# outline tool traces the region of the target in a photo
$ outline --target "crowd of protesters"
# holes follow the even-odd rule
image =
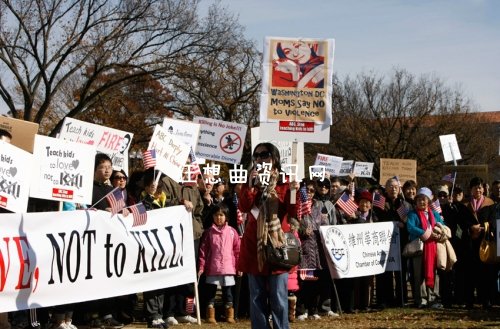
[[[306,179],[299,183],[289,181],[279,175],[281,162],[277,148],[269,143],[261,143],[253,151],[254,166],[249,172],[249,181],[245,184],[230,184],[225,178],[211,175],[197,175],[193,183],[177,182],[153,169],[135,172],[129,177],[124,170],[112,170],[111,159],[103,154],[96,155],[92,205],[65,204],[67,210],[92,208],[110,210],[103,196],[119,187],[128,206],[142,202],[148,211],[182,204],[192,215],[195,253],[199,280],[200,304],[208,324],[223,321],[233,323],[239,318],[250,318],[254,328],[265,328],[271,321],[273,328],[289,328],[289,322],[319,319],[324,316],[336,317],[341,313],[363,312],[390,307],[408,306],[422,308],[460,307],[470,309],[477,307],[488,309],[498,302],[498,282],[499,264],[483,264],[479,258],[479,245],[485,233],[485,223],[489,223],[491,233],[496,231],[496,219],[500,217],[500,181],[492,182],[491,195],[486,193],[486,182],[475,176],[466,190],[456,185],[440,185],[433,191],[410,180],[403,184],[395,177],[380,185],[356,187],[353,180],[336,177]],[[401,259],[401,273],[389,271],[376,275],[332,280],[319,231],[320,226],[383,222],[392,221],[399,225],[401,250],[410,241],[420,239],[423,243],[423,255]],[[136,318],[137,294],[38,310],[40,322],[54,329],[75,329],[80,324],[92,328],[119,329]],[[192,306],[194,283],[181,286],[142,292],[145,308],[141,315],[151,328],[165,328],[182,323],[197,323]],[[263,240],[269,236],[280,242],[280,232],[295,231],[302,244],[302,262],[290,271],[268,268],[262,249]],[[443,270],[435,268],[436,244],[443,239],[449,239],[458,259],[451,269]],[[5,329],[11,326],[24,327],[14,311],[7,322],[6,314],[0,314],[0,325]],[[350,214],[337,205],[337,200],[345,196],[355,202],[358,209]],[[270,181],[265,184],[258,179],[264,163],[271,163]],[[301,197],[310,202],[310,210],[304,213],[299,208]],[[289,202],[293,188],[303,192],[296,202]],[[447,227],[450,236],[434,232],[434,227]],[[223,291],[221,304],[216,297],[217,286]],[[432,210],[431,206],[438,199],[441,211]],[[44,211],[53,210],[49,205],[38,209]],[[374,198],[384,199],[375,206]],[[121,215],[128,216],[126,207]]]

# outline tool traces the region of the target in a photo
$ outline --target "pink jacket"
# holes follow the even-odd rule
[[[213,225],[204,232],[200,245],[199,256],[199,269],[204,272],[206,276],[221,275],[236,275],[236,265],[239,257],[240,249],[240,238],[236,230],[227,224],[220,229],[215,225]]]

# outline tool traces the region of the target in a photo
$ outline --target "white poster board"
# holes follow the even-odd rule
[[[200,135],[195,155],[199,157],[211,160],[233,164],[240,163],[243,151],[247,129],[246,125],[202,117],[194,117],[193,122],[200,124]]]
[[[58,201],[65,201],[86,204],[91,204],[92,200],[92,195],[94,171],[94,160],[96,152],[95,146],[84,144],[80,144],[62,139],[58,139],[46,136],[36,135],[35,138],[34,149],[33,174],[30,189],[30,196],[37,198]]]
[[[354,168],[353,172],[355,176],[356,177],[367,178],[371,178],[372,176],[374,163],[368,162],[355,162],[354,164]]]
[[[196,151],[197,146],[199,138],[200,126],[199,124],[187,121],[168,118],[164,118],[162,126],[164,128],[178,139],[182,141],[193,148],[193,151]]]
[[[455,134],[451,134],[447,135],[441,135],[439,136],[443,154],[445,162],[454,161],[458,160],[462,158],[460,152],[458,144],[456,138]]]
[[[156,124],[152,137],[148,146],[148,150],[152,149],[156,149],[156,168],[174,180],[180,182],[182,179],[182,175],[183,169],[187,162],[190,151],[190,147],[170,133],[164,128]]]
[[[332,176],[339,176],[340,171],[343,158],[341,157],[329,155],[318,153],[315,161],[314,166],[323,166],[325,167],[325,171],[329,173],[331,177]]]
[[[113,216],[108,212],[97,210],[87,210],[14,214],[0,214],[3,237],[13,237],[0,243],[0,254],[6,262],[0,262],[0,284],[3,290],[0,300],[0,312],[39,308],[131,294],[196,282],[196,273],[191,214],[187,212],[184,206],[175,206],[147,212],[147,224],[140,226],[132,227],[133,219],[131,214],[124,218],[120,215]]]
[[[341,167],[339,172],[339,176],[349,176],[353,171],[354,160],[343,160],[341,164]]]
[[[268,142],[274,144],[278,148],[280,155],[281,164],[284,170],[289,165],[293,165],[292,156],[293,142],[287,141],[280,141],[269,139],[264,139],[261,137],[262,131],[262,127],[255,127],[251,129],[251,137],[252,153],[258,143]],[[301,181],[305,177],[304,174],[305,170],[304,165],[304,143],[300,142],[297,142],[297,151],[296,158],[297,160],[295,164],[297,165],[297,181]]]
[[[118,170],[122,169],[126,172],[128,172],[128,151],[134,134],[119,130],[82,121],[67,117],[65,119],[59,135],[59,138],[70,141],[83,144],[93,145],[96,149],[98,153],[105,153],[112,159],[113,169]]]
[[[0,141],[0,207],[16,213],[26,212],[28,203],[30,180],[33,174],[31,166],[33,163],[33,155],[24,150],[4,141]],[[3,223],[2,228],[3,231]]]
[[[343,278],[358,277],[377,274],[387,271],[400,271],[401,258],[399,244],[399,228],[396,222],[380,222],[378,223],[354,224],[327,226],[320,226],[320,232],[331,276],[336,279]]]

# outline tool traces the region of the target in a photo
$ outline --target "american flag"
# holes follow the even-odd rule
[[[241,212],[238,207],[239,202],[238,198],[237,193],[234,193],[233,198],[233,204],[235,205],[237,218],[237,224],[239,225],[243,223],[243,217]]]
[[[143,152],[143,159],[144,169],[147,170],[148,168],[155,167],[156,165],[156,151],[155,149],[151,149]]]
[[[337,201],[336,203],[344,212],[350,216],[352,216],[358,208],[357,204],[351,199],[350,195],[344,192]]]
[[[298,196],[297,217],[300,220],[302,217],[306,215],[311,214],[312,203],[312,199],[309,199],[307,191],[307,188],[304,184],[299,190]]]
[[[403,219],[407,216],[408,210],[405,206],[404,204],[401,204],[399,208],[398,207],[397,212],[400,218]]]
[[[130,210],[133,216],[133,227],[142,225],[146,224],[147,220],[147,214],[146,209],[142,202],[139,203],[129,207]]]
[[[430,208],[433,210],[434,210],[440,214],[442,214],[442,211],[439,200],[436,200],[430,204]]]
[[[194,152],[191,146],[190,151],[191,166],[190,169],[191,179],[195,179],[201,174],[201,170],[198,163]]]
[[[450,173],[442,177],[442,180],[445,181],[449,182],[453,184],[455,182],[456,176],[456,172],[452,172],[454,173]]]
[[[110,192],[106,195],[106,199],[111,209],[111,213],[114,215],[121,211],[126,206],[123,194],[120,188],[117,187]]]
[[[379,193],[375,192],[373,196],[373,206],[376,207],[377,207],[383,210],[385,207],[385,202],[386,200],[384,196]]]

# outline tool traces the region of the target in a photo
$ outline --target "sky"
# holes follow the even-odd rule
[[[221,4],[230,12],[238,16],[238,21],[245,29],[245,35],[256,42],[262,52],[264,37],[335,38],[334,71],[342,78],[348,75],[353,77],[362,72],[389,75],[394,68],[405,69],[416,76],[427,75],[438,77],[450,88],[460,90],[473,101],[479,111],[500,111],[500,1],[493,0],[309,0],[220,0]],[[201,8],[213,2],[209,0],[201,0]]]

